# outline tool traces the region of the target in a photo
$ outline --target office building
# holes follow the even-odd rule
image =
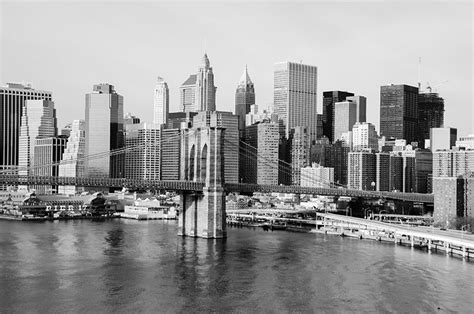
[[[467,149],[474,149],[474,134],[470,134],[470,135],[458,138],[460,139],[456,141],[456,147]]]
[[[7,174],[17,174],[17,170],[19,161],[19,141],[22,112],[26,100],[31,99],[37,99],[52,100],[52,93],[48,91],[37,90],[33,89],[30,85],[26,85],[17,83],[7,83],[5,87],[0,87],[0,172]],[[0,186],[0,189],[4,189],[5,187]]]
[[[167,125],[169,110],[169,91],[168,86],[162,77],[158,77],[155,85],[154,92],[154,108],[153,123],[159,125],[163,124]]]
[[[346,100],[346,98],[350,96],[354,96],[354,94],[349,92],[343,91],[324,91],[323,94],[323,135],[327,137],[331,143],[337,141],[334,137],[335,115],[335,103],[340,102]]]
[[[224,128],[224,168],[224,182],[231,183],[239,183],[239,140],[238,117],[231,112],[217,111],[200,111],[193,119],[193,128],[202,128],[211,126],[215,126]]]
[[[19,149],[18,153],[19,157],[18,166],[19,164],[18,173],[21,175],[31,175],[30,167],[33,166],[35,140],[43,138],[53,137],[57,135],[57,128],[56,111],[54,107],[54,102],[47,100],[26,100],[25,103],[22,114],[19,141]]]
[[[433,171],[433,153],[429,150],[415,150],[415,174],[416,186],[415,193],[431,193],[431,179]]]
[[[160,125],[147,123],[140,123],[142,124],[127,125],[126,129],[125,146],[126,150],[125,167],[125,177],[129,179],[160,180],[161,176],[160,172],[161,158],[161,134]]]
[[[180,172],[180,163],[181,153],[180,155],[181,141],[180,130],[178,127],[173,129],[161,129],[161,171],[160,169],[161,176],[161,180],[179,180]]]
[[[374,125],[370,123],[364,122],[362,123],[356,122],[352,129],[352,148],[354,151],[367,150],[371,150],[375,152],[378,151],[378,136]]]
[[[246,127],[245,134],[246,152],[242,158],[242,162],[246,170],[242,174],[242,181],[246,183],[278,185],[279,181],[279,127],[277,123],[268,121],[263,121]]]
[[[317,136],[317,67],[298,63],[287,62],[275,63],[274,70],[274,111],[283,122],[285,129],[285,136],[289,139],[289,134],[292,128],[299,126],[306,127],[309,133],[310,143],[314,143]]]
[[[456,218],[473,217],[474,213],[474,177],[471,173],[456,177],[433,177],[434,209],[433,215],[435,222],[447,228],[453,228]]]
[[[85,120],[74,120],[71,124],[70,133],[67,139],[67,143],[60,161],[58,172],[60,177],[84,177],[85,137]],[[71,195],[85,191],[82,187],[71,185],[73,186],[58,186],[58,193],[62,194]]]
[[[296,127],[291,130],[290,136],[291,144],[290,155],[291,153],[291,176],[292,174],[291,184],[296,185],[300,184],[301,169],[309,165],[310,149],[309,140],[309,136],[308,131],[306,127]]]
[[[333,187],[334,181],[334,168],[327,167],[323,167],[316,163],[314,163],[310,166],[307,166],[301,169],[301,178],[300,185],[304,187],[325,188],[329,188]]]
[[[348,189],[369,190],[375,190],[376,184],[376,158],[374,153],[368,152],[349,152],[348,157]]]
[[[388,138],[392,137],[396,139],[406,139],[408,143],[414,142],[418,140],[417,131],[418,133],[418,88],[406,85],[393,85],[381,86],[380,111],[380,135]]]
[[[418,98],[418,125],[419,145],[422,149],[425,141],[425,140],[430,138],[430,128],[442,128],[444,125],[444,99],[440,97],[437,93],[430,93],[419,93]]]
[[[177,129],[188,128],[192,126],[193,117],[198,113],[196,112],[176,112],[172,113],[169,113],[167,127],[169,129]]]
[[[67,138],[63,136],[57,136],[59,137],[39,138],[36,139],[34,145],[34,154],[32,174],[38,176],[57,177],[59,174],[59,164],[67,143]],[[43,185],[33,186],[37,194],[52,194],[58,192],[58,186]]]
[[[315,162],[321,165],[321,166],[334,168],[334,180],[336,184],[341,185],[347,185],[348,158],[348,154],[350,151],[350,147],[346,145],[343,141],[339,140],[334,143],[330,144],[328,138],[324,137],[323,139],[317,141],[316,144],[311,146],[310,161],[311,163]]]
[[[131,114],[132,113],[127,113],[124,117],[123,123],[124,127],[124,130],[126,125],[139,124],[140,122],[140,118]]]
[[[340,102],[336,102],[334,105],[335,109],[334,111],[336,119],[334,125],[334,139],[337,140],[341,139],[343,133],[351,131],[353,126],[357,120],[357,103],[350,101],[344,101]]]
[[[434,152],[438,150],[449,150],[455,146],[457,138],[457,128],[451,128],[445,127],[447,128],[430,128],[430,149]]]
[[[95,156],[95,158],[89,158],[85,160],[85,175],[88,177],[108,177],[119,178],[124,176],[124,162],[125,158],[124,154],[110,155],[110,152],[124,147],[123,120],[123,97],[116,92],[113,85],[101,83],[93,86],[93,92],[86,94],[85,113],[85,132],[86,136],[85,143],[85,156]]]
[[[255,105],[255,92],[254,85],[249,76],[248,71],[246,65],[244,72],[241,77],[238,84],[235,95],[235,113],[239,118],[239,125],[240,137],[243,138],[243,130],[245,130],[246,122],[246,116],[250,111],[252,105]]]
[[[391,181],[391,158],[390,154],[386,153],[375,153],[376,163],[376,177],[375,184],[376,182],[375,189],[377,191],[390,191]]]
[[[213,111],[216,110],[215,100],[217,87],[214,86],[214,74],[207,55],[205,54],[202,59],[201,63],[196,74],[192,74],[180,87],[180,106],[183,112]]]
[[[357,95],[353,96],[349,96],[345,98],[347,99],[345,100],[353,102],[356,104],[356,122],[357,122],[361,123],[366,122],[366,117],[367,107],[366,102],[367,104],[367,100],[365,96]]]

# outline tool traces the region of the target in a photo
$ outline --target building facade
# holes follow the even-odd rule
[[[324,91],[323,94],[323,135],[327,137],[331,143],[337,141],[334,137],[335,115],[335,103],[345,101],[347,97],[355,95],[351,92],[343,91]]]
[[[433,152],[433,172],[432,174],[433,178],[438,177],[455,177],[468,174],[474,171],[474,150],[468,149],[468,150],[457,148],[459,149],[447,150],[440,150]]]
[[[393,85],[381,86],[380,107],[380,135],[387,138],[406,139],[408,143],[414,142],[418,140],[418,88],[406,85]]]
[[[20,129],[22,113],[26,100],[31,99],[37,99],[52,100],[52,93],[48,91],[35,90],[31,86],[17,83],[7,83],[5,87],[0,87],[0,172],[7,174],[18,174],[17,170],[19,161],[19,143]]]
[[[141,124],[127,125],[126,129],[125,146],[126,150],[125,167],[125,177],[129,179],[157,180],[161,180],[161,132],[160,125],[156,124],[142,123]]]
[[[238,84],[235,95],[235,113],[238,117],[239,121],[239,127],[240,137],[243,138],[244,136],[243,131],[245,130],[246,122],[245,124],[247,114],[250,113],[251,107],[253,105],[255,105],[255,92],[254,85],[250,78],[248,74],[247,65],[241,77]]]
[[[356,122],[362,123],[367,121],[366,120],[367,104],[367,100],[365,96],[357,95],[353,96],[349,96],[345,98],[347,99],[345,100],[354,102],[356,105]]]
[[[375,190],[376,180],[376,159],[375,154],[368,152],[350,152],[348,155],[348,189],[367,190]]]
[[[444,126],[444,99],[440,97],[437,93],[430,93],[419,93],[418,98],[418,123],[419,147],[424,148],[424,141],[430,138],[430,128],[440,128]]]
[[[94,85],[91,93],[86,94],[85,109],[85,154],[88,158],[85,161],[85,175],[88,177],[108,177],[119,178],[124,176],[124,162],[125,158],[124,154],[110,155],[110,152],[124,147],[123,112],[123,97],[116,92],[113,85],[105,83]]]
[[[456,145],[457,137],[457,128],[430,128],[430,147],[431,151],[444,150],[449,150]]]
[[[168,121],[169,107],[169,90],[167,84],[162,77],[158,77],[155,85],[154,92],[154,100],[153,123],[159,125],[164,124],[166,125]]]
[[[310,139],[310,143],[314,143],[317,137],[317,66],[288,62],[275,63],[274,70],[274,111],[283,122],[285,129],[285,136],[289,139],[290,130],[295,127],[300,126],[307,127]]]
[[[352,147],[354,151],[367,150],[371,150],[375,152],[378,151],[378,136],[374,125],[370,123],[364,122],[362,123],[356,122],[352,129]]]
[[[180,162],[181,154],[180,150],[181,146],[181,137],[179,128],[172,129],[162,129],[161,132],[161,172],[160,170],[162,180],[179,180],[180,172]]]
[[[353,126],[357,120],[357,103],[350,101],[344,101],[335,103],[335,118],[336,116],[334,127],[334,140],[340,140],[343,134],[352,131]]]
[[[290,138],[291,140],[291,178],[291,184],[296,185],[300,184],[301,169],[309,165],[310,153],[310,144],[309,133],[306,127],[296,127],[291,130]]]
[[[301,178],[300,185],[304,187],[325,188],[332,188],[334,181],[334,168],[320,166],[319,164],[314,163],[310,166],[307,166],[301,169]]]

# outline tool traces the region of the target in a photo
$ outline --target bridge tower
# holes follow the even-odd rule
[[[178,235],[208,238],[226,238],[226,233],[225,194],[223,189],[224,179],[223,140],[224,128],[213,126],[208,127],[183,129],[181,135],[181,172],[180,176],[181,180],[195,181],[199,181],[204,183],[203,193],[183,193],[180,197],[181,211],[179,215],[178,228]]]

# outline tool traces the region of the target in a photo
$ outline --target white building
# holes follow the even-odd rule
[[[335,115],[334,136],[334,140],[341,139],[342,134],[352,130],[353,125],[357,122],[357,103],[350,101],[343,101],[341,102],[336,102],[334,106],[335,106]]]
[[[277,123],[278,121],[278,116],[277,114],[273,112],[273,107],[268,105],[267,109],[262,109],[264,110],[259,111],[259,106],[257,105],[251,105],[250,108],[250,112],[246,114],[245,121],[246,121],[245,126],[249,126],[254,124],[258,122],[261,122],[265,120],[270,121]]]
[[[458,147],[468,149],[474,149],[474,134],[470,134],[470,135],[464,137],[460,137],[459,140],[456,141],[456,147]]]
[[[316,163],[313,163],[311,167],[307,166],[308,167],[301,168],[301,176],[300,185],[306,187],[330,188],[334,182],[334,168],[327,167],[323,167]]]
[[[84,174],[84,165],[85,143],[85,120],[74,120],[71,125],[71,128],[69,138],[59,166],[59,177],[82,177]],[[58,186],[58,193],[62,194],[73,195],[84,190],[83,188],[72,186]]]
[[[169,111],[169,91],[168,86],[164,79],[158,76],[157,81],[154,90],[154,112],[153,123],[158,125],[163,124],[167,124]]]
[[[445,127],[447,128],[430,128],[430,146],[432,152],[439,150],[448,150],[455,146],[457,138],[457,129],[453,128]]]
[[[352,147],[354,151],[357,151],[370,149],[374,151],[378,151],[378,136],[374,125],[370,123],[364,122],[360,123],[356,122],[353,127],[352,132]]]

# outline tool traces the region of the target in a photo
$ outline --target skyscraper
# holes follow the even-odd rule
[[[68,137],[67,144],[62,156],[59,168],[59,176],[66,177],[84,177],[84,164],[85,142],[85,120],[74,120],[71,124],[70,133]],[[62,194],[73,195],[84,190],[83,188],[75,186],[58,186],[58,193]]]
[[[252,105],[255,105],[255,94],[254,85],[249,76],[246,65],[244,72],[241,77],[238,84],[236,91],[235,98],[235,113],[239,118],[239,125],[240,137],[243,137],[243,130],[245,130],[245,126],[246,116],[250,111]]]
[[[86,136],[85,143],[85,156],[90,158],[85,159],[85,175],[88,177],[123,177],[124,173],[124,160],[125,158],[123,154],[109,156],[109,152],[124,147],[123,130],[123,97],[116,92],[113,85],[102,83],[93,86],[93,91],[85,96],[85,132]]]
[[[456,145],[457,137],[457,128],[446,128],[431,128],[429,133],[430,143],[430,150],[434,152],[438,150],[449,150]]]
[[[420,93],[418,96],[418,116],[419,120],[418,125],[419,147],[424,148],[424,140],[430,138],[430,128],[439,128],[443,127],[444,123],[444,99],[440,97],[437,93],[429,93]]]
[[[0,87],[0,172],[14,174],[16,174],[19,160],[19,140],[21,119],[23,107],[26,99],[37,99],[52,100],[52,92],[37,90],[32,89],[30,85],[26,85],[15,83],[7,83],[7,87]]]
[[[373,124],[365,122],[362,123],[356,122],[352,129],[352,142],[353,150],[356,151],[367,149],[371,149],[373,152],[378,151],[378,138],[377,133]]]
[[[159,124],[141,123],[126,126],[125,148],[127,149],[125,161],[125,177],[131,179],[160,180],[161,176],[160,172],[161,168],[161,132]]]
[[[204,54],[200,65],[196,74],[192,74],[180,87],[180,106],[183,112],[213,111],[216,110],[215,100],[217,87],[214,86],[214,77],[213,70],[210,64],[207,54]]]
[[[153,123],[158,125],[163,124],[167,124],[169,111],[169,91],[168,86],[164,79],[158,76],[154,91],[154,114]]]
[[[341,102],[336,102],[334,108],[335,106],[335,114],[336,118],[334,126],[334,140],[340,140],[343,134],[347,132],[352,131],[353,126],[357,120],[357,103],[350,101],[343,101]]]
[[[53,137],[57,135],[57,128],[56,111],[54,108],[54,102],[47,100],[26,100],[24,106],[21,120],[21,124],[19,142],[19,175],[27,175],[31,174],[30,167],[33,166],[35,140],[49,137]]]
[[[356,122],[357,122],[361,123],[366,122],[366,113],[367,109],[366,108],[366,104],[367,100],[366,97],[358,95],[354,95],[356,96],[350,96],[346,97],[346,100],[356,103]]]
[[[335,113],[335,108],[334,106],[336,102],[340,102],[346,100],[346,98],[350,96],[354,96],[354,94],[349,92],[343,91],[324,91],[323,94],[323,135],[327,137],[331,143],[337,141],[334,137]]]
[[[409,143],[417,141],[418,139],[417,133],[418,129],[418,88],[406,85],[392,85],[386,86],[381,86],[380,115],[380,135],[388,138],[393,137],[396,139],[404,139]]]
[[[309,165],[310,146],[309,143],[309,135],[306,127],[296,127],[291,130],[290,140],[291,138],[291,147],[290,151],[291,159],[291,184],[296,185],[300,184],[301,173],[301,169]]]
[[[180,150],[181,146],[181,142],[180,129],[176,128],[172,129],[161,129],[161,168],[160,172],[161,174],[161,180],[179,180],[180,170],[180,160],[181,154]]]
[[[289,62],[282,62],[274,64],[274,110],[285,126],[285,135],[289,139],[290,130],[298,126],[307,127],[309,134],[311,144],[314,143],[317,137],[317,67],[315,66]]]
[[[366,152],[350,152],[348,155],[348,188],[352,189],[365,190],[375,190],[376,172],[376,157],[374,153]]]

